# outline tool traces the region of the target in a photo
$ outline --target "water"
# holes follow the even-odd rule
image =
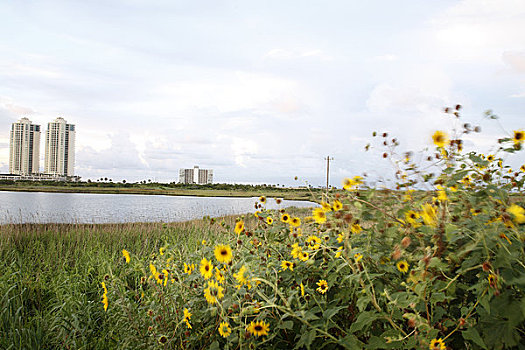
[[[118,194],[43,193],[39,192],[7,192],[0,191],[0,224],[11,223],[108,223],[131,222],[167,222],[182,221],[201,218],[205,216],[215,217],[219,216],[251,213],[255,211],[254,204],[258,198],[218,197],[204,197]],[[306,201],[296,201],[284,200],[278,206],[273,199],[269,198],[267,202],[267,208],[275,209],[293,206],[298,207],[311,207],[316,205]]]

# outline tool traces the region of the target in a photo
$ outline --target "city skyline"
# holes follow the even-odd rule
[[[383,146],[371,137],[373,131],[386,132],[400,142],[400,152],[432,148],[431,135],[436,130],[448,130],[463,122],[481,126],[483,133],[464,135],[464,150],[478,149],[489,154],[497,148],[496,140],[524,127],[525,91],[525,2],[513,0],[446,0],[438,2],[405,1],[401,3],[387,1],[273,2],[200,1],[184,3],[115,0],[110,2],[51,1],[47,2],[5,2],[0,5],[0,30],[5,34],[0,43],[0,131],[0,172],[9,172],[9,125],[24,116],[41,125],[61,114],[78,127],[75,173],[86,179],[108,178],[131,181],[147,179],[169,182],[177,178],[178,170],[196,164],[215,170],[215,182],[262,183],[301,185],[306,181],[314,186],[325,185],[325,156],[332,156],[330,185],[340,186],[342,178],[368,173],[371,180],[394,178],[390,159],[382,159]],[[443,107],[462,105],[460,122],[443,114]],[[508,157],[508,161],[515,169],[525,162],[523,154]],[[482,117],[489,108],[501,118],[496,121]],[[363,150],[370,141],[370,152]]]
[[[74,177],[75,151],[75,125],[67,123],[64,118],[59,117],[47,124],[47,129],[45,133],[44,162],[43,171],[40,167],[40,159],[41,125],[34,123],[26,117],[22,117],[19,121],[12,123],[10,132],[9,155],[9,174],[26,176],[31,175],[48,175],[60,177]]]

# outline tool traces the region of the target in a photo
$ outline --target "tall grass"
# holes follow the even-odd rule
[[[210,225],[206,219],[187,222],[167,224],[155,223],[139,223],[96,225],[92,224],[20,224],[0,225],[0,321],[0,349],[47,349],[54,348],[77,349],[95,349],[115,348],[120,341],[112,338],[114,325],[106,323],[100,299],[100,283],[109,271],[118,276],[123,265],[121,250],[126,249],[137,256],[150,255],[164,245],[177,245],[182,252],[194,251],[203,239],[214,241],[219,233],[216,225]],[[234,218],[227,218],[224,225],[231,225]]]

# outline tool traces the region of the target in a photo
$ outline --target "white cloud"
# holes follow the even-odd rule
[[[265,59],[288,60],[295,60],[309,58],[314,58],[321,61],[332,61],[333,57],[325,53],[319,49],[292,49],[276,48],[278,49],[273,49],[267,52],[264,56]]]

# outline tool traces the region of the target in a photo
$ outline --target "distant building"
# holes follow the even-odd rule
[[[40,141],[40,125],[35,125],[27,118],[22,118],[17,122],[12,124],[10,135],[10,143],[9,170],[10,174],[21,175],[29,175],[39,173]]]
[[[213,184],[213,169],[200,169],[197,165],[192,169],[180,169],[179,174],[179,183],[188,184]]]
[[[48,123],[48,128],[46,132],[45,147],[45,156],[44,173],[49,175],[64,176],[74,176],[75,148],[75,125],[67,123],[63,118],[59,117],[52,122]]]

